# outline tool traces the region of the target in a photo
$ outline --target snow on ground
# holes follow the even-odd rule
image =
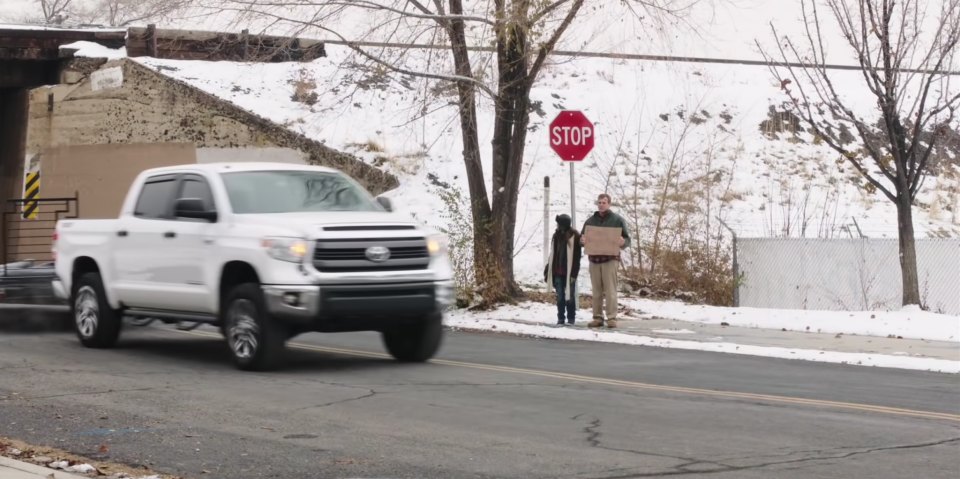
[[[730,342],[713,342],[651,337],[613,330],[560,327],[555,327],[555,305],[529,302],[485,312],[452,311],[445,320],[447,325],[456,328],[479,331],[491,331],[544,338],[601,342],[628,345],[682,349],[833,363],[954,373],[960,373],[960,356],[952,360],[901,355],[844,352],[738,344]],[[889,312],[834,312],[770,310],[692,306],[677,303],[633,299],[620,302],[643,313],[637,317],[657,317],[712,324],[727,323],[734,326],[780,330],[805,331],[807,327],[817,332],[886,337],[891,335],[912,338],[960,343],[960,317],[934,314],[912,309]],[[674,334],[692,334],[688,329],[669,331]]]
[[[80,57],[84,57],[105,58],[109,60],[127,57],[126,48],[122,47],[118,49],[109,48],[97,43],[88,41],[78,41],[70,44],[61,45],[59,49],[72,49],[76,50],[73,56]]]
[[[726,323],[735,326],[793,331],[806,331],[882,337],[897,337],[935,341],[944,341],[960,343],[960,316],[954,316],[927,312],[915,307],[908,307],[898,311],[825,311],[719,307],[699,305],[689,305],[676,301],[660,301],[635,299],[624,301],[633,309],[644,312],[638,317],[656,317],[710,324]]]

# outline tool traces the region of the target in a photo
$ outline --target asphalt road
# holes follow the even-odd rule
[[[91,458],[136,465],[189,478],[627,478],[652,477],[955,478],[960,470],[960,378],[952,375],[595,343],[529,339],[496,334],[450,333],[438,357],[429,364],[404,365],[388,359],[376,333],[301,336],[294,339],[285,370],[269,373],[244,373],[233,368],[220,335],[208,330],[181,332],[165,326],[127,327],[116,350],[83,349],[70,332],[34,330],[0,335],[0,435],[59,448]]]

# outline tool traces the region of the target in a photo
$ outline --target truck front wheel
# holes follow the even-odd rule
[[[438,313],[429,316],[415,325],[385,331],[381,334],[387,351],[397,360],[403,362],[423,362],[432,358],[439,349],[443,335],[442,322],[442,314]]]
[[[84,346],[92,348],[109,348],[114,346],[118,339],[122,323],[121,316],[118,312],[112,309],[107,301],[102,281],[100,274],[91,272],[81,275],[75,285],[71,303],[71,307],[74,319],[74,328],[79,339]]]
[[[225,303],[223,323],[224,334],[236,365],[240,370],[268,370],[276,368],[281,361],[285,342],[289,335],[272,319],[266,311],[263,294],[258,284],[246,283],[235,287],[229,294]]]

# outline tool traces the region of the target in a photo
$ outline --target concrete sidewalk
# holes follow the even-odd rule
[[[623,318],[618,321],[618,328],[612,331],[658,338],[716,343],[721,342],[757,346],[853,353],[861,353],[941,359],[960,362],[960,342],[936,341],[842,334],[792,331],[784,331],[777,329],[766,329],[738,326],[726,326],[669,319],[635,319]],[[575,327],[585,327],[584,323]]]

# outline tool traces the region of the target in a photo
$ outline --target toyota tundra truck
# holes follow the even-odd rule
[[[421,362],[431,358],[441,345],[443,312],[453,299],[452,274],[444,237],[422,227],[407,216],[394,211],[388,198],[373,196],[348,175],[332,168],[276,163],[217,163],[158,168],[141,172],[130,187],[117,220],[64,219],[57,223],[54,236],[55,278],[52,285],[57,296],[69,302],[77,337],[85,347],[108,348],[116,344],[124,318],[192,325],[211,324],[221,328],[237,367],[244,370],[266,370],[280,365],[286,340],[305,332],[379,331],[388,352],[399,362]]]

